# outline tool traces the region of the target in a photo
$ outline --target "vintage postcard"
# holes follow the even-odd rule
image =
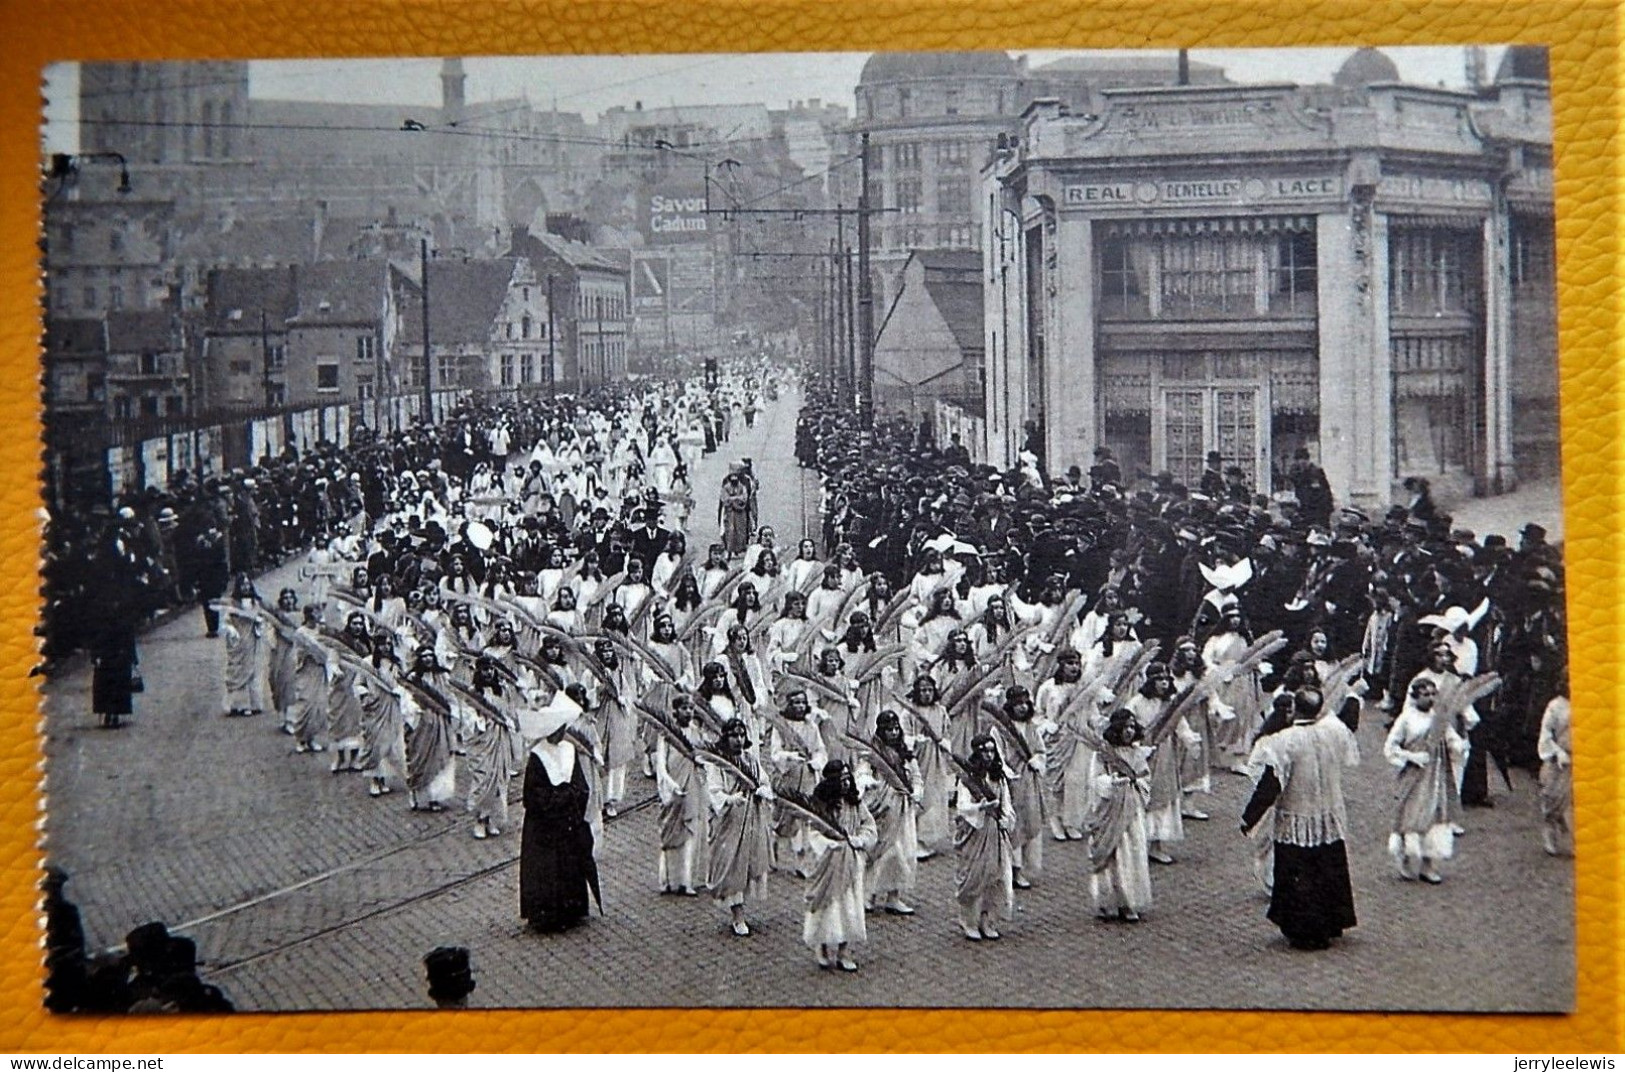
[[[1184,1009],[1567,1013],[1577,1005],[1573,770],[1608,761],[1571,742],[1562,461],[1560,449],[1552,79],[1538,44],[1373,48],[1341,47],[64,62],[48,67],[42,144],[44,507],[40,682],[45,745],[46,1007],[57,1014],[562,1007]]]

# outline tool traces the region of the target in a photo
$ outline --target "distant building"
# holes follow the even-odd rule
[[[900,273],[897,291],[879,324],[874,352],[874,400],[877,413],[903,413],[915,421],[934,412],[936,401],[950,402],[974,417],[982,413],[983,306],[980,255],[970,250],[932,251],[911,252]]]
[[[544,390],[557,383],[557,369],[549,365],[557,354],[549,310],[546,282],[523,257],[488,260],[433,260],[428,265],[430,360],[434,388],[462,387],[486,392]],[[404,335],[400,349],[404,387],[420,389],[423,382],[421,327],[421,291],[412,291],[403,309]]]
[[[981,249],[983,214],[979,201],[980,173],[999,138],[1016,134],[1023,109],[1037,97],[1053,97],[1078,115],[1099,108],[1103,90],[1115,86],[1173,85],[1178,77],[1177,55],[1073,56],[1030,70],[1026,59],[998,51],[876,53],[865,63],[856,92],[857,112],[848,131],[848,150],[856,154],[862,133],[870,138],[871,208],[883,210],[873,223],[876,308],[889,303],[897,272],[914,249]],[[1193,84],[1223,83],[1223,69],[1196,61],[1188,66]],[[852,206],[857,202],[857,168],[844,169],[836,195]]]
[[[148,311],[169,304],[176,279],[172,257],[174,202],[112,193],[104,177],[86,172],[72,188],[48,202],[45,214],[46,237],[47,301],[52,317],[98,317],[113,311]]]
[[[203,321],[200,397],[200,410],[220,406],[252,406],[281,405],[287,401],[286,376],[289,321],[298,314],[299,267],[289,266],[272,268],[224,268],[209,272],[206,283],[207,297]]]
[[[402,374],[396,355],[403,327],[402,309],[406,294],[417,285],[384,261],[356,262],[324,262],[299,268],[294,314],[287,322],[287,356],[284,379],[287,404],[295,406],[328,405],[373,401],[381,383],[393,394]]]
[[[508,257],[527,260],[545,292],[552,294],[554,349],[560,389],[581,390],[624,378],[627,371],[627,348],[630,331],[629,278],[631,265],[624,257],[549,234],[534,234],[523,228],[516,230]]]
[[[1126,474],[1166,471],[1194,486],[1207,452],[1217,450],[1262,490],[1282,486],[1296,450],[1307,449],[1326,471],[1339,500],[1366,505],[1390,502],[1399,480],[1418,474],[1447,494],[1495,494],[1554,471],[1557,457],[1551,120],[1548,83],[1519,75],[1543,50],[1514,48],[1492,86],[1474,93],[1400,84],[1391,59],[1369,48],[1353,53],[1331,85],[1215,85],[1104,90],[1095,112],[1071,115],[1057,100],[1037,100],[1024,116],[1017,141],[990,163],[983,191],[987,451],[994,464],[1009,464],[1030,436],[1052,472],[1089,464],[1095,446],[1112,447]]]
[[[158,310],[109,312],[105,321],[107,342],[106,392],[109,416],[116,421],[160,417],[179,418],[187,415],[190,380],[185,338],[178,318],[170,310]]]

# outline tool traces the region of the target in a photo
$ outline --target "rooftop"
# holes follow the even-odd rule
[[[860,78],[860,85],[904,81],[967,78],[1017,78],[1018,65],[1007,53],[1000,51],[959,51],[955,52],[882,52],[873,54],[865,63]]]

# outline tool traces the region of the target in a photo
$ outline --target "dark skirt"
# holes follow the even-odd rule
[[[1319,945],[1340,936],[1343,931],[1356,925],[1352,888],[1344,842],[1339,841],[1310,849],[1276,841],[1274,855],[1274,878],[1271,901],[1267,916],[1294,945]]]

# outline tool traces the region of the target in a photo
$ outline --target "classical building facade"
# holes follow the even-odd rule
[[[1550,104],[1542,54],[1514,48],[1491,86],[1471,92],[1401,84],[1391,60],[1372,49],[1354,53],[1331,86],[1226,85],[1106,90],[1098,111],[1077,116],[1052,99],[1028,107],[1017,142],[996,155],[983,175],[987,449],[995,463],[1033,447],[1054,472],[1089,463],[1094,447],[1111,446],[1127,474],[1166,471],[1194,486],[1207,451],[1217,450],[1264,491],[1280,484],[1296,450],[1306,447],[1325,469],[1340,501],[1386,503],[1403,477],[1420,474],[1456,494],[1496,494],[1555,467],[1557,446]]]

